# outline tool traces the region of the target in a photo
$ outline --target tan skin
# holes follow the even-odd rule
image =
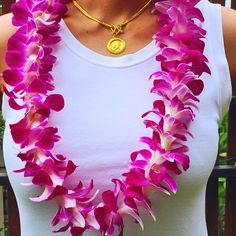
[[[68,12],[64,19],[70,30],[79,41],[87,47],[103,55],[111,56],[104,46],[111,37],[111,31],[90,20],[83,15],[76,9],[72,3],[68,3]],[[82,6],[90,12],[90,14],[109,23],[117,24],[128,18],[131,15],[143,6],[148,0],[138,0],[140,1],[128,0],[124,1],[116,0],[109,1],[105,0],[84,0]],[[147,10],[125,27],[125,33],[122,37],[127,43],[127,48],[123,54],[123,55],[132,53],[142,48],[150,42],[152,37],[157,30],[156,18],[156,14],[150,14],[150,11]],[[222,7],[223,26],[225,49],[231,75],[233,88],[233,92],[236,96],[236,17],[236,11],[228,8]],[[11,23],[12,14],[7,14],[0,17],[0,26],[1,30],[0,39],[0,73],[5,70],[7,66],[4,61],[4,57],[8,38],[13,34],[16,29]]]

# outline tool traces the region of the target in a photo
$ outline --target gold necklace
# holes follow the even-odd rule
[[[145,9],[149,6],[152,1],[153,0],[149,0],[139,11],[134,14],[129,18],[120,24],[114,25],[103,22],[105,21],[99,20],[99,19],[92,16],[87,12],[78,4],[76,0],[73,0],[73,2],[76,8],[83,14],[90,19],[108,28],[112,31],[112,38],[108,41],[107,46],[108,51],[113,54],[119,54],[123,52],[125,50],[126,46],[126,42],[118,36],[119,34],[124,33],[124,26],[125,26],[130,22],[143,13]]]

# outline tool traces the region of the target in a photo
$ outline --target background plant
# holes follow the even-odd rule
[[[218,186],[219,206],[218,204],[219,210],[218,223],[219,229],[218,227],[219,236],[223,236],[224,234],[224,227],[225,207],[225,196],[226,182],[226,178],[219,178],[218,181]],[[227,144],[228,132],[227,134],[228,126],[228,115],[227,113],[224,117],[222,122],[220,126],[219,133],[219,164],[221,165],[226,164],[227,150]]]

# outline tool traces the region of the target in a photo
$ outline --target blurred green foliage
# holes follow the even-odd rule
[[[225,207],[225,196],[226,182],[226,178],[219,178],[218,182],[219,184],[218,192],[219,198],[219,203],[218,207],[219,211],[218,222],[219,236],[223,236],[224,234],[224,227]],[[227,148],[227,140],[228,134],[227,136],[228,124],[228,114],[226,114],[220,126],[219,133],[219,156],[220,156],[219,160],[219,164],[224,165],[222,164],[226,164],[226,160],[227,154],[226,156]]]
[[[227,113],[224,117],[220,126],[219,133],[219,154],[222,158],[219,159],[220,164],[226,164],[225,158],[223,157],[226,157],[227,147],[227,138],[228,122],[228,117]]]
[[[218,182],[219,182],[218,194],[219,196],[219,203],[218,207],[219,211],[218,220],[218,228],[219,236],[224,236],[224,225],[225,209],[225,195],[226,183],[226,179],[224,178],[219,178]]]

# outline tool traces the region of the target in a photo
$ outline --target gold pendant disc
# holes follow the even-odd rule
[[[122,53],[125,49],[126,48],[126,44],[124,40],[120,38],[115,37],[111,39],[110,39],[108,43],[107,44],[107,48],[110,53],[114,54],[118,54]]]

